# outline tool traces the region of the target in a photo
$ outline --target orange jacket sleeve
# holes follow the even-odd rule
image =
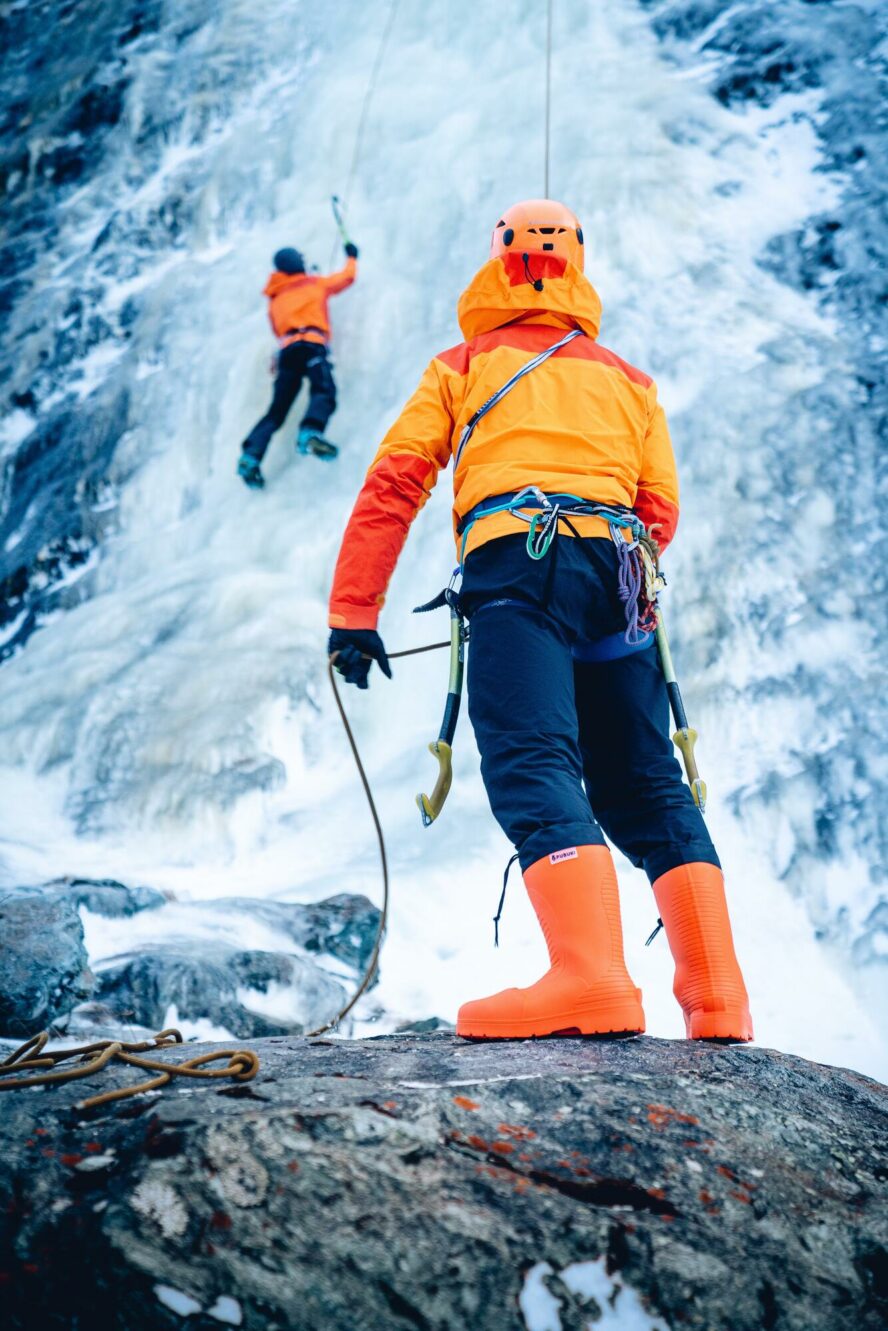
[[[330,627],[362,629],[375,628],[386,591],[412,521],[429,496],[440,472],[449,463],[454,419],[449,369],[437,358],[428,365],[419,386],[384,439],[370,467],[347,526],[337,562],[329,606]]]
[[[342,291],[348,287],[355,281],[357,274],[357,261],[353,258],[349,257],[341,270],[323,277],[320,280],[323,284],[327,294],[332,295]]]
[[[647,390],[647,427],[644,441],[642,463],[634,508],[646,527],[656,526],[655,536],[662,552],[674,536],[679,516],[679,494],[677,473],[672,445],[664,411],[657,399],[656,385],[652,382]]]

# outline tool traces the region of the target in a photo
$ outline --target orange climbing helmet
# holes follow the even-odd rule
[[[582,228],[576,215],[564,205],[552,200],[543,199],[518,202],[506,211],[496,225],[492,235],[490,257],[494,258],[512,252],[554,253],[571,262],[582,272],[584,268],[584,245]]]

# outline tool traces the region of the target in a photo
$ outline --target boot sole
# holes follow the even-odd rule
[[[557,1037],[628,1037],[645,1033],[645,1016],[637,1005],[628,1005],[624,1008],[615,1008],[605,1014],[592,1012],[561,1014],[548,1019],[532,1019],[504,1021],[482,1020],[457,1022],[456,1036],[469,1039],[500,1040]]]
[[[686,1022],[687,1038],[694,1040],[708,1040],[738,1043],[751,1042],[754,1038],[751,1020],[748,1016],[743,1017],[735,1013],[718,1013],[694,1012]]]

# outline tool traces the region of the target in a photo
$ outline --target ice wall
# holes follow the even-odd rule
[[[545,15],[539,3],[399,4],[366,120],[348,211],[362,259],[360,282],[334,305],[341,406],[331,429],[344,448],[336,467],[294,458],[291,426],[272,445],[266,493],[248,494],[233,475],[239,440],[266,404],[270,345],[260,293],[274,248],[296,242],[324,269],[335,247],[327,197],[344,186],[389,4],[179,3],[92,6],[49,40],[50,5],[11,6],[6,20],[19,53],[8,80],[7,206],[24,239],[8,248],[0,534],[7,656],[0,681],[0,875],[13,882],[73,871],[149,881],[188,897],[237,893],[313,898],[334,890],[379,890],[370,830],[324,678],[324,601],[341,529],[375,445],[432,353],[458,340],[454,299],[484,257],[488,230],[505,203],[542,190]],[[667,562],[669,612],[688,705],[704,734],[700,757],[713,795],[710,820],[727,864],[763,1041],[873,1069],[881,1059],[865,1005],[877,987],[879,823],[883,802],[870,537],[875,480],[872,394],[858,352],[874,292],[858,279],[855,302],[827,298],[880,238],[862,222],[870,161],[838,150],[866,119],[881,21],[871,6],[764,5],[751,29],[737,8],[555,0],[552,189],[584,216],[591,275],[604,300],[603,342],[655,374],[672,420],[684,491],[682,532]],[[507,905],[506,947],[491,955],[489,925],[507,847],[487,814],[468,727],[460,733],[456,789],[442,823],[423,833],[411,794],[433,777],[423,746],[437,728],[447,666],[423,657],[350,702],[392,843],[396,901],[380,988],[365,1012],[451,1015],[460,996],[534,975],[541,953],[518,888]],[[446,477],[410,539],[382,624],[393,649],[437,636],[439,626],[410,620],[409,607],[437,591],[452,566]],[[665,950],[640,947],[655,913],[644,881],[623,873],[628,948],[656,1033],[678,1033]],[[783,66],[736,83],[738,59],[758,70],[765,19],[779,20]],[[783,65],[827,20],[831,28],[798,80]],[[842,121],[839,104],[852,79],[862,101]]]

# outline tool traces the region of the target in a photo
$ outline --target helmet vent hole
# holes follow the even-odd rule
[[[550,251],[554,250],[554,243],[550,242],[545,242],[542,247],[544,251]]]
[[[578,227],[576,230],[576,236],[579,244],[582,245],[584,244],[584,240],[582,228]]]
[[[506,228],[502,237],[504,245],[507,246],[511,245],[514,239],[514,230],[511,228]]]
[[[540,227],[539,230],[541,234],[547,235],[551,235],[556,232],[556,228],[554,227]]]

